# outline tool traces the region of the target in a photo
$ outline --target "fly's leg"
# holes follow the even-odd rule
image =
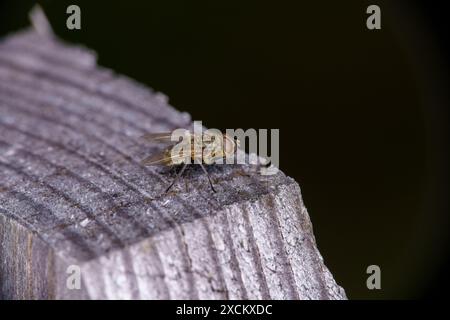
[[[168,192],[172,187],[178,180],[185,170],[187,166],[187,164],[184,164],[182,168],[178,173],[172,182],[167,188],[165,192],[165,193],[169,193]]]
[[[188,170],[185,175],[185,192],[188,193],[189,193],[189,182],[188,182],[190,177],[190,173],[189,170]]]
[[[202,163],[199,163],[202,169],[206,175],[208,179],[210,186],[213,192],[217,192],[216,191],[213,186],[213,184],[208,173],[206,169],[203,165]]]

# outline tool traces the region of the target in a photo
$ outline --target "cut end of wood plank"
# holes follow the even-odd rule
[[[167,131],[192,125],[190,117],[168,105],[167,97],[113,71],[97,66],[95,53],[87,49],[68,45],[53,37],[42,39],[42,31],[32,29],[20,32],[0,41],[0,298],[17,299],[37,298],[66,299],[74,298],[95,299],[346,299],[345,292],[336,283],[325,265],[316,245],[309,216],[303,202],[298,184],[281,172],[270,176],[259,175],[248,165],[216,165],[208,168],[218,193],[212,192],[201,169],[191,167],[168,195],[163,192],[174,175],[166,169],[142,166],[139,161],[154,150],[154,146],[144,144],[139,138],[143,133]],[[71,266],[79,267],[81,280],[79,288],[71,287]]]

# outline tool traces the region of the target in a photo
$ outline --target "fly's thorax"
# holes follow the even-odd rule
[[[203,161],[208,164],[212,164],[218,159],[224,158],[224,139],[221,132],[216,133],[216,132],[212,135],[206,135],[204,142],[203,157]]]
[[[236,153],[238,144],[237,144],[233,138],[225,134],[222,141],[223,145],[223,150],[225,158],[226,157],[234,155]]]

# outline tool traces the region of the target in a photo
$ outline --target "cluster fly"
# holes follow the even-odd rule
[[[159,152],[142,159],[141,164],[146,166],[157,165],[161,165],[170,167],[182,164],[181,170],[177,174],[175,178],[165,191],[166,194],[178,180],[185,170],[189,163],[199,164],[206,175],[208,179],[211,189],[216,193],[213,184],[204,164],[214,164],[218,159],[222,159],[234,156],[239,145],[239,140],[235,140],[228,135],[220,133],[216,134],[210,134],[206,132],[198,134],[190,132],[186,130],[184,134],[181,142],[173,141],[173,135],[171,132],[159,133],[148,133],[140,138],[150,142],[168,144],[166,148]]]

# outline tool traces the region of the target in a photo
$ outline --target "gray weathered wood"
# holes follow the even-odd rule
[[[114,72],[97,66],[95,53],[86,49],[65,44],[38,29],[23,30],[0,41],[0,298],[7,299],[168,299],[346,299],[344,290],[336,284],[317,249],[309,217],[296,182],[282,173],[272,176],[258,175],[245,166],[218,166],[210,169],[218,192],[213,194],[200,170],[193,170],[174,188],[175,192],[161,196],[172,176],[158,167],[142,167],[138,161],[154,150],[137,139],[145,132],[166,131],[190,125],[191,118],[169,106],[165,96]],[[81,267],[81,290],[69,290],[66,284],[70,264]]]

